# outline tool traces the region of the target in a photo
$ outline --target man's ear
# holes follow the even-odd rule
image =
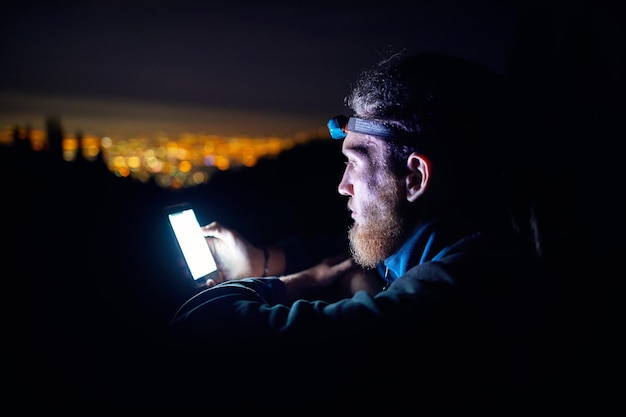
[[[409,172],[406,178],[407,198],[408,202],[415,202],[420,196],[424,194],[429,185],[431,172],[432,167],[430,161],[423,155],[417,153],[413,153],[408,157],[407,166]]]

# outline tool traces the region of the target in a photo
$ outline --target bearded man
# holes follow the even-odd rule
[[[347,98],[353,116],[334,116],[328,124],[332,138],[341,140],[346,166],[337,191],[346,198],[353,222],[348,234],[350,251],[344,256],[334,256],[298,272],[289,267],[291,249],[277,245],[259,249],[237,233],[216,222],[202,228],[220,269],[220,278],[210,282],[178,310],[170,326],[177,347],[202,355],[209,376],[218,368],[227,370],[208,383],[239,387],[237,396],[260,399],[267,406],[272,391],[281,396],[270,403],[335,400],[346,399],[345,385],[358,394],[362,405],[401,393],[426,397],[433,393],[472,392],[487,402],[495,396],[520,395],[520,388],[549,385],[542,349],[546,347],[546,328],[553,324],[539,287],[546,288],[541,266],[541,243],[534,238],[531,217],[519,216],[529,204],[513,205],[521,201],[503,179],[511,177],[510,160],[505,151],[513,146],[505,134],[507,117],[502,80],[483,68],[449,56],[428,53],[412,56],[393,55],[361,74]],[[324,290],[339,284],[342,292],[330,299]]]

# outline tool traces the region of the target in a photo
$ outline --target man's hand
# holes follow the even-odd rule
[[[262,249],[254,246],[250,242],[237,232],[222,225],[217,222],[213,222],[201,228],[208,244],[215,258],[219,273],[219,280],[210,280],[203,286],[211,287],[220,282],[228,280],[234,280],[252,277],[259,277],[263,276],[265,265],[265,257]],[[271,263],[270,266],[275,274],[280,273],[281,264],[284,268],[284,253],[276,248],[270,248]]]
[[[287,297],[290,303],[300,298],[310,298],[317,295],[332,286],[337,286],[337,290],[333,298],[342,297],[349,297],[359,290],[366,290],[371,293],[377,293],[382,287],[380,278],[375,275],[375,272],[369,272],[365,271],[350,257],[343,256],[328,259],[310,268],[303,271],[285,276],[280,278],[285,284],[287,288]]]
[[[381,291],[385,283],[381,277],[375,269],[367,270],[360,268],[356,268],[347,274],[339,279],[337,281],[334,285],[332,296],[336,299],[352,297],[356,292],[364,290],[368,292],[372,296]]]

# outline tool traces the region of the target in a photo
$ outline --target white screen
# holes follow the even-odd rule
[[[203,277],[216,270],[216,265],[211,252],[200,229],[200,226],[192,209],[187,209],[180,212],[169,214],[169,218],[185,259],[193,278],[196,279]]]

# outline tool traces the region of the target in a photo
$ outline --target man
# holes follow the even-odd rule
[[[349,231],[350,256],[335,256],[295,273],[295,249],[288,247],[255,248],[234,231],[214,223],[203,228],[221,271],[221,278],[183,305],[171,322],[177,345],[214,358],[214,366],[222,365],[230,385],[255,391],[273,390],[251,375],[259,375],[279,385],[278,390],[303,400],[312,380],[320,381],[324,400],[346,398],[345,386],[360,394],[359,401],[403,394],[427,397],[433,393],[472,392],[487,402],[495,396],[519,394],[519,388],[549,384],[540,349],[553,322],[544,299],[549,298],[542,271],[541,246],[526,232],[533,229],[520,220],[524,205],[515,206],[505,180],[513,174],[507,150],[505,91],[497,76],[464,61],[436,54],[424,54],[406,58],[398,54],[363,72],[347,100],[354,116],[330,119],[331,136],[341,140],[347,166],[337,190],[345,197],[354,222]]]

